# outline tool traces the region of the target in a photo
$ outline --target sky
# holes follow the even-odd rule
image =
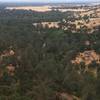
[[[2,2],[100,2],[100,0],[0,0]]]

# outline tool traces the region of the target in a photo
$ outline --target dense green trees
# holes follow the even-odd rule
[[[76,69],[80,66],[71,64],[71,60],[76,56],[78,52],[83,51],[89,49],[93,49],[100,53],[99,45],[100,43],[99,36],[100,38],[99,30],[97,30],[92,34],[82,34],[81,32],[73,33],[70,31],[65,31],[61,29],[57,29],[53,28],[51,29],[45,28],[47,29],[42,29],[41,27],[37,29],[32,26],[32,20],[37,20],[37,21],[61,19],[63,15],[64,19],[67,15],[63,13],[57,12],[52,12],[44,14],[45,13],[38,13],[30,11],[14,11],[10,12],[5,10],[0,12],[0,55],[1,54],[6,50],[12,49],[15,51],[15,55],[10,57],[8,56],[5,60],[4,58],[1,65],[0,63],[0,72],[3,67],[5,69],[6,65],[11,64],[13,64],[16,70],[14,76],[11,76],[5,72],[1,78],[0,76],[0,100],[51,100],[55,100],[56,92],[64,92],[69,93],[81,98],[81,100],[98,100],[100,99],[99,92],[100,84],[99,86],[100,80],[99,64],[98,67],[98,77],[96,78],[88,72],[79,74]],[[92,43],[96,42],[95,43],[90,45],[90,47],[88,47],[83,43],[87,40],[92,41]],[[2,18],[2,16],[6,17]],[[19,18],[17,17],[20,16]],[[27,18],[24,17],[26,16]]]

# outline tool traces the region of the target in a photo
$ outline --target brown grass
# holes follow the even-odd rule
[[[33,6],[26,6],[28,7],[22,6],[24,7],[6,7],[6,9],[13,10],[13,9],[20,10],[31,10],[39,12],[42,12],[51,11],[51,7],[49,6],[35,6],[37,7]]]

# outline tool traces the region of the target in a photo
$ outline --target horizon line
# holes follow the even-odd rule
[[[37,1],[39,2],[31,1],[0,1],[0,3],[96,3],[100,3],[100,1],[80,1],[82,2],[76,1],[71,1],[73,2],[69,1],[67,1],[63,2],[65,1],[59,2],[61,1],[57,1],[53,2],[55,1],[50,2],[52,1],[41,2]]]

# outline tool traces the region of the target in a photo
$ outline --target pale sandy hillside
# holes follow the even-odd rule
[[[6,9],[13,10],[13,9],[20,10],[34,10],[32,11],[42,12],[51,11],[51,7],[49,6],[26,6],[28,7],[24,6],[22,7],[6,7]]]

